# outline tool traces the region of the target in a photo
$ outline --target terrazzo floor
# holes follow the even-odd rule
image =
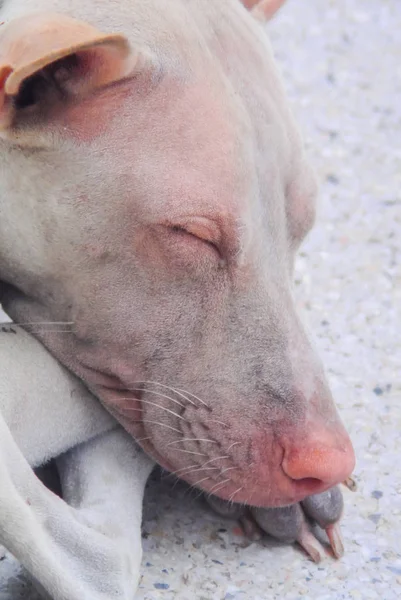
[[[359,486],[357,493],[345,492],[346,510],[342,525],[347,553],[341,561],[327,560],[318,566],[312,563],[297,548],[280,545],[269,540],[250,544],[241,536],[236,524],[214,516],[201,500],[190,495],[181,483],[173,487],[166,481],[156,477],[149,486],[145,504],[143,576],[137,598],[141,600],[182,600],[369,599],[394,600],[401,597],[401,182],[401,0],[290,0],[269,28],[275,52],[283,70],[285,83],[321,183],[320,212],[317,225],[302,249],[297,266],[296,281],[300,307],[304,309],[325,365],[340,411],[353,440],[357,456],[356,478]],[[8,555],[0,564],[0,600],[36,600],[36,596]]]

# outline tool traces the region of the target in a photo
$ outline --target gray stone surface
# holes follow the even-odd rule
[[[401,260],[401,0],[291,0],[270,27],[272,40],[296,114],[321,183],[320,217],[298,260],[296,279],[300,307],[304,309],[327,369],[330,382],[344,420],[352,436],[358,460],[356,472],[359,488],[357,493],[346,492],[346,512],[342,523],[347,554],[340,562],[328,558],[322,565],[314,565],[297,549],[270,542],[247,544],[232,523],[219,519],[179,483],[173,490],[166,480],[151,483],[146,504],[143,574],[138,600],[218,600],[377,599],[394,600],[401,597],[401,340]],[[12,579],[12,591],[5,592],[4,577],[14,569],[9,558],[0,563],[0,600],[34,599],[24,580]]]

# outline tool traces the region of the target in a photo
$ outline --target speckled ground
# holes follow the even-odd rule
[[[343,523],[347,554],[339,563],[329,559],[317,567],[296,549],[270,542],[248,545],[232,523],[218,518],[179,484],[173,490],[166,481],[153,482],[147,495],[144,540],[143,578],[137,600],[217,600],[376,599],[393,600],[401,597],[401,260],[401,0],[291,0],[270,28],[272,40],[298,120],[301,125],[321,183],[320,218],[299,259],[296,278],[300,305],[305,308],[340,409],[354,443],[358,460],[356,474],[360,490],[354,494],[346,491],[346,512]],[[0,563],[0,600],[34,599],[24,580],[15,577],[7,593],[3,584],[5,574],[14,571],[9,558]]]

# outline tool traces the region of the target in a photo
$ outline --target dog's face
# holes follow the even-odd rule
[[[3,302],[13,318],[26,321],[71,321],[70,333],[37,331],[39,337],[63,363],[80,376],[116,417],[157,461],[188,481],[222,497],[266,506],[285,505],[332,486],[348,476],[355,465],[351,444],[339,420],[319,362],[296,315],[291,289],[294,254],[314,220],[315,185],[275,69],[264,31],[235,0],[192,2],[175,1],[167,10],[146,2],[129,12],[125,3],[112,15],[113,27],[128,36],[133,51],[129,55],[121,40],[83,47],[44,66],[42,71],[24,78],[12,102],[6,96],[2,112],[9,109],[3,130],[0,183],[3,191],[0,251],[0,277],[4,281]],[[61,37],[66,23],[59,21]]]

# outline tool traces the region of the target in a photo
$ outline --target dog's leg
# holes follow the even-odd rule
[[[141,551],[140,540],[140,526],[144,485],[153,464],[136,446],[132,439],[118,427],[76,379],[69,376],[35,339],[12,325],[17,334],[5,329],[0,336],[0,540],[21,562],[43,590],[56,600],[104,600],[109,597],[132,600],[136,588]],[[30,465],[37,465],[82,441],[88,439],[65,454],[58,460],[64,495],[71,506],[50,492],[35,476]]]
[[[75,446],[99,434],[116,426],[116,422],[102,407],[99,401],[92,396],[81,382],[56,361],[40,342],[20,327],[8,323],[0,325],[0,411],[9,428],[16,443],[31,466],[37,466]]]
[[[60,459],[61,478],[64,492],[71,506],[53,494],[38,480],[17,446],[4,420],[0,418],[0,542],[16,556],[43,590],[54,600],[105,600],[112,597],[121,600],[132,600],[137,586],[141,556],[140,529],[144,486],[153,464],[136,446],[126,433],[119,428],[106,433],[72,450]]]
[[[70,543],[67,549],[71,560],[75,562],[76,573],[79,580],[99,589],[99,598],[110,598],[116,590],[121,590],[118,598],[133,599],[138,583],[140,562],[142,557],[141,535],[142,505],[145,485],[154,464],[122,429],[118,428],[72,450],[58,460],[64,500],[75,509],[75,518],[84,525],[82,550],[84,554],[79,557],[75,556]],[[92,540],[88,540],[86,529],[93,530]],[[102,557],[101,565],[99,559],[100,553]],[[65,531],[68,535],[68,524]]]

